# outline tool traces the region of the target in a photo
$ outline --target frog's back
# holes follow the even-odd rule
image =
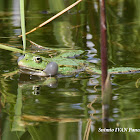
[[[52,61],[56,62],[59,66],[68,66],[72,67],[73,65],[73,67],[77,66],[81,66],[86,64],[87,62],[84,60],[77,59],[63,58],[51,58],[51,62]]]
[[[84,53],[84,51],[80,50],[68,50],[70,51],[65,51],[59,55],[51,59],[53,60],[50,60],[55,62],[60,66],[64,65],[62,66],[69,66],[71,67],[74,66],[72,67],[84,65],[88,62],[86,60],[76,59],[75,57],[80,55]]]

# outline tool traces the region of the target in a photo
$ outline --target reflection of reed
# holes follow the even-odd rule
[[[103,98],[102,101],[103,99],[102,110],[102,128],[109,128],[109,112],[111,101],[112,91],[111,86],[110,75],[108,73],[105,83],[104,90],[103,93],[104,91],[102,98]],[[103,132],[102,135],[103,135],[103,139],[105,140],[109,140],[110,138],[110,134],[109,136],[110,133]]]
[[[14,119],[12,125],[12,131],[25,131],[25,128],[24,123],[21,119],[22,111],[22,106],[23,108],[22,103],[22,91],[20,87],[18,87],[18,93],[15,107],[14,108],[15,112]]]
[[[84,135],[83,140],[88,140],[91,126],[92,120],[89,118],[87,121],[87,123]],[[90,116],[94,118],[96,120],[98,119],[92,114],[96,113],[96,111],[93,107],[92,108],[93,102],[94,104],[97,99],[96,97],[92,102],[87,105],[87,107],[91,109],[94,113],[90,114]]]
[[[90,116],[97,120],[97,118],[93,115],[97,112],[96,111],[92,106],[92,105],[97,99],[96,97],[92,102],[87,105],[87,107],[91,109],[94,113],[90,114]]]
[[[88,119],[85,132],[84,135],[84,136],[83,140],[88,140],[91,126],[92,120],[90,119]]]
[[[67,118],[54,118],[46,116],[38,116],[28,115],[24,114],[23,116],[22,114],[22,120],[26,121],[30,121],[45,122],[60,122],[58,123],[62,122],[60,123],[73,122],[78,122],[82,119]]]
[[[103,103],[102,108],[102,128],[109,128],[109,105],[104,105]],[[102,135],[103,140],[109,140],[110,138],[110,133],[106,132],[103,132]]]

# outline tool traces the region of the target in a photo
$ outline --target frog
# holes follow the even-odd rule
[[[85,52],[81,50],[76,50],[78,51],[67,51],[59,55],[52,58],[46,58],[42,56],[37,55],[29,53],[27,53],[23,55],[20,56],[17,61],[18,63],[18,65],[23,73],[32,74],[30,75],[47,76],[53,76],[58,74],[65,75],[71,75],[80,71],[85,71],[85,68],[90,64],[85,60],[79,59],[75,59],[74,57],[83,53]]]
[[[88,61],[86,60],[80,59],[76,56],[79,56],[85,52],[82,50],[67,50],[58,55],[53,57],[54,58],[45,58],[45,57],[30,53],[25,53],[27,54],[21,55],[18,59],[18,65],[21,69],[21,72],[32,75],[43,76],[54,76],[59,74],[64,75],[72,75],[79,72],[83,71],[94,74],[101,74],[101,70],[96,67],[96,66],[92,64]],[[126,67],[118,67],[116,68],[112,68],[107,71],[111,74],[126,74],[140,72],[140,68]]]

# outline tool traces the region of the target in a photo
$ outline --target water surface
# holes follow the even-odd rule
[[[140,87],[140,74],[127,74],[113,75],[111,76],[112,84],[112,92],[111,105],[109,111],[109,128],[113,129],[120,128],[124,128],[122,129],[118,129],[114,132],[107,133],[99,132],[99,128],[103,128],[102,114],[101,83],[101,76],[96,74],[78,73],[74,76],[68,77],[58,77],[50,82],[47,82],[51,79],[45,79],[18,73],[14,75],[4,78],[3,74],[12,72],[18,69],[17,60],[19,53],[15,53],[0,49],[0,61],[1,101],[1,133],[2,139],[8,140],[25,139],[23,140],[37,139],[44,140],[44,138],[51,140],[82,140],[105,139],[139,139],[140,135],[138,132],[120,132],[125,128],[140,129],[140,122],[139,118],[140,110],[140,101],[139,97]],[[99,5],[98,1],[95,0],[83,1],[83,2],[63,15],[47,25],[28,35],[27,38],[43,46],[47,47],[63,49],[80,49],[86,51],[86,56],[82,58],[100,67],[100,28]],[[108,46],[108,60],[109,68],[114,67],[126,66],[133,67],[140,67],[139,59],[140,47],[139,49],[140,23],[139,7],[140,3],[139,0],[131,1],[133,0],[108,0],[106,3]],[[21,35],[19,8],[19,0],[2,0],[0,7],[0,42],[10,45],[12,47],[22,48],[22,40],[16,36]],[[74,1],[62,0],[54,1],[50,0],[44,1],[31,0],[25,2],[26,18],[26,30],[28,31],[37,26],[61,10],[73,3]],[[31,50],[30,43],[27,41],[27,50]],[[39,52],[42,54],[47,56],[49,55],[42,52]],[[92,106],[86,106],[91,102]]]

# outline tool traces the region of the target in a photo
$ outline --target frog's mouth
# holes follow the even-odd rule
[[[21,64],[22,65],[19,64],[20,62],[18,64],[22,72],[25,73],[32,75],[45,76],[53,76],[57,75],[58,71],[58,64],[54,62],[50,62],[43,71],[43,69],[38,69],[30,68]]]
[[[20,69],[25,70],[32,71],[36,71],[40,72],[44,70],[42,69],[43,70],[39,69],[31,68],[30,67],[18,65]]]
[[[31,75],[44,76],[50,76],[46,74],[48,73],[46,73],[42,70],[34,69],[26,68],[28,67],[19,66],[20,68],[21,73],[23,73]]]

